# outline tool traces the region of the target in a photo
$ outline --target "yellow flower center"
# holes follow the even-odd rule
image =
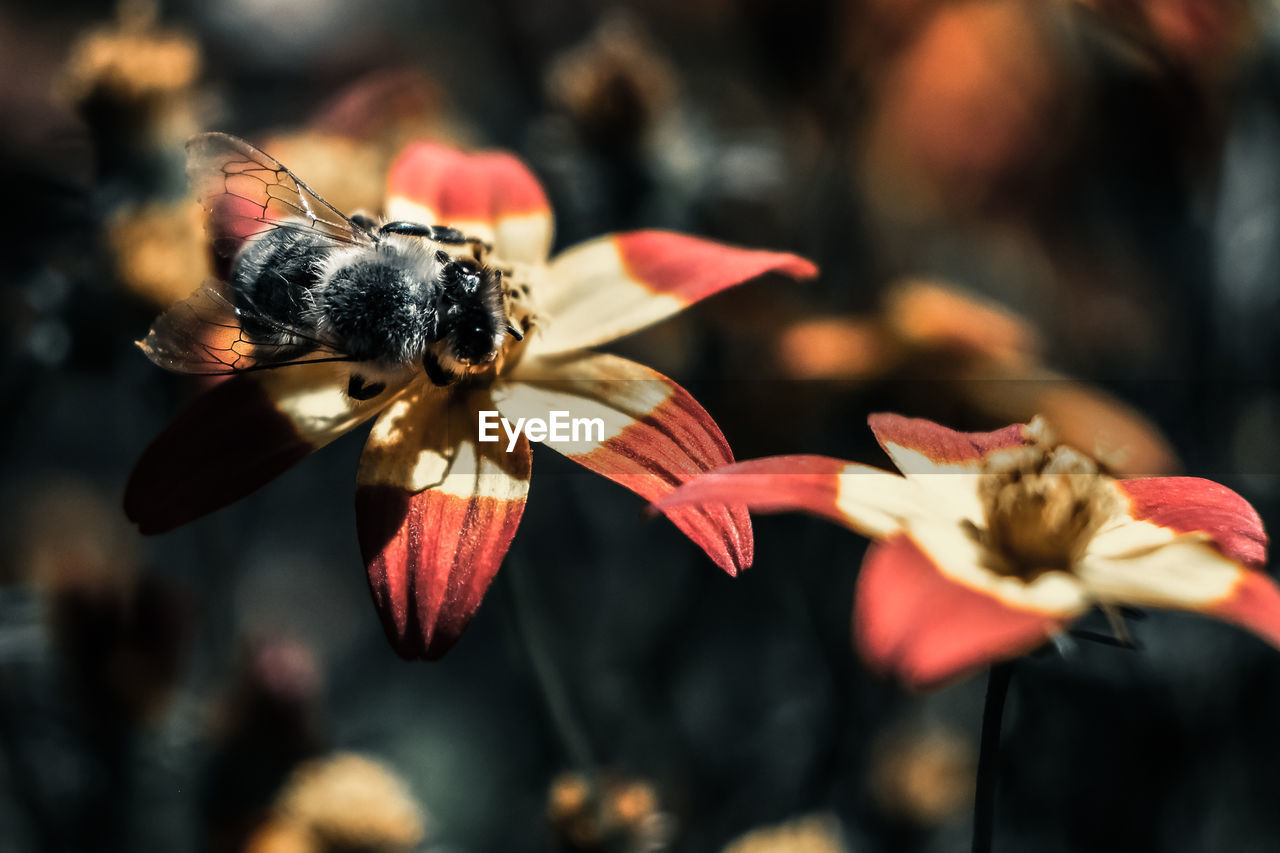
[[[998,452],[990,457],[978,486],[986,524],[979,538],[1001,560],[994,570],[1029,581],[1049,571],[1069,572],[1099,526],[1110,516],[1117,497],[1093,460],[1069,447],[1040,444]]]

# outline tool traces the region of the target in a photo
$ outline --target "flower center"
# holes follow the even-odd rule
[[[1110,516],[1115,495],[1107,485],[1109,478],[1099,472],[1096,462],[1069,447],[1038,444],[992,454],[979,483],[979,495],[987,523],[980,535],[983,543],[1000,558],[1001,564],[994,567],[998,572],[1030,581],[1049,571],[1069,572],[1098,527]]]

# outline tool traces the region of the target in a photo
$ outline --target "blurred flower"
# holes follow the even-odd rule
[[[74,45],[67,63],[67,86],[72,97],[78,100],[99,92],[121,101],[138,102],[167,97],[192,85],[200,71],[200,54],[195,40],[183,32],[158,28],[155,19],[155,4],[149,0],[124,0],[117,6],[118,18],[114,24],[92,30]]]
[[[1063,120],[1070,80],[1064,52],[1055,41],[1053,5],[1018,0],[987,0],[979,2],[937,4],[927,12],[927,19],[913,29],[909,42],[876,74],[874,103],[862,152],[862,174],[876,206],[893,220],[914,221],[934,215],[988,213],[1037,188],[1036,178],[1054,168],[1072,123]]]
[[[23,578],[54,598],[72,589],[114,596],[123,596],[138,574],[140,557],[137,536],[118,518],[118,511],[94,488],[85,482],[48,477],[26,497],[17,530],[16,564],[22,569]]]
[[[155,203],[118,212],[107,225],[106,239],[115,260],[117,276],[130,292],[155,306],[166,307],[188,296],[194,284],[203,278],[208,264],[207,250],[202,233],[200,209],[188,200],[174,203]]]
[[[258,828],[243,845],[243,853],[316,853],[317,845],[307,828],[288,823],[269,822]]]
[[[872,751],[869,786],[874,797],[887,812],[926,825],[941,823],[964,814],[973,802],[976,755],[968,742],[942,728],[917,726],[892,732],[878,739]]]
[[[550,100],[566,111],[585,138],[602,147],[613,148],[635,142],[657,117],[672,104],[676,90],[676,72],[643,34],[637,23],[627,16],[615,14],[607,16],[585,42],[555,58],[547,73],[545,84]]]
[[[987,361],[1010,366],[1025,364],[1038,354],[1040,346],[1037,333],[1029,324],[1000,305],[975,299],[945,284],[928,280],[908,279],[893,287],[886,297],[884,315],[887,324],[905,344],[918,349],[932,348],[980,357]]]
[[[152,722],[165,710],[181,672],[191,625],[188,604],[175,588],[140,571],[137,535],[119,520],[118,510],[95,489],[79,481],[54,481],[30,490],[21,517],[15,558],[27,581],[43,592],[51,635],[72,683],[101,724],[113,725]]]
[[[996,304],[976,298],[942,281],[908,278],[895,283],[887,293],[882,310],[876,315],[847,317],[831,316],[795,322],[784,327],[777,344],[778,359],[785,375],[801,379],[863,380],[881,376],[909,363],[936,361],[940,370],[952,368],[961,361],[1022,367],[1036,360],[1040,344],[1032,325]]]
[[[576,853],[612,851],[619,853],[654,853],[668,848],[673,828],[670,816],[660,810],[658,799],[653,787],[646,782],[604,775],[592,779],[580,773],[565,773],[554,779],[548,795],[547,816],[562,849]]]
[[[1100,472],[1094,460],[1067,446],[1055,444],[1040,421],[987,433],[959,433],[925,420],[879,413],[868,420],[878,441],[904,475],[819,456],[780,456],[739,463],[695,480],[657,503],[660,508],[735,500],[761,511],[803,510],[834,520],[877,540],[867,552],[860,575],[854,625],[857,642],[869,664],[918,687],[931,687],[989,663],[1020,656],[1043,644],[1096,604],[1110,612],[1123,605],[1160,607],[1201,612],[1247,628],[1274,645],[1280,645],[1280,590],[1263,572],[1267,538],[1258,515],[1242,497],[1215,482],[1186,477],[1116,480]]]
[[[425,835],[425,816],[402,780],[382,764],[360,755],[339,753],[304,763],[295,770],[277,799],[270,819],[255,831],[244,847],[246,853],[346,853],[351,850],[372,853],[405,853],[416,848]]]
[[[1162,55],[1192,70],[1203,82],[1218,81],[1242,58],[1244,50],[1252,41],[1256,31],[1249,4],[1240,0],[1076,0],[1079,4],[1090,8],[1115,29],[1141,44],[1155,49]]]
[[[120,0],[115,23],[90,30],[73,45],[67,61],[61,86],[64,95],[89,112],[100,135],[105,131],[112,136],[136,135],[162,146],[190,135],[197,127],[194,87],[201,70],[201,54],[196,40],[185,32],[160,27],[156,21],[156,6],[153,0]]]
[[[461,145],[469,143],[474,135],[445,104],[439,84],[423,72],[410,68],[389,68],[367,73],[339,90],[313,113],[302,130],[271,133],[261,146],[321,190],[325,199],[342,211],[377,211],[383,203],[384,176],[395,157],[409,142],[426,139]]]
[[[1088,449],[1110,472],[1128,476],[1169,474],[1180,468],[1177,457],[1156,426],[1135,409],[1106,392],[1044,367],[1040,362],[1041,341],[1032,324],[997,304],[979,299],[944,282],[922,279],[904,279],[891,287],[878,314],[798,320],[784,326],[775,344],[779,367],[787,378],[860,382],[904,378],[937,381],[940,393],[977,411],[989,422],[1026,421],[1039,412],[1063,443]]]
[[[375,601],[391,644],[403,657],[437,658],[450,648],[472,617],[516,533],[530,481],[531,449],[523,433],[515,443],[478,441],[478,412],[495,409],[514,424],[521,418],[546,418],[554,410],[603,421],[603,434],[577,441],[549,433],[543,443],[653,502],[692,476],[733,461],[731,451],[713,420],[682,387],[657,372],[623,358],[591,352],[590,348],[662,320],[698,300],[769,271],[809,278],[817,269],[796,255],[736,248],[685,235],[653,230],[611,234],[576,245],[547,262],[552,235],[552,214],[538,181],[516,158],[501,153],[467,154],[424,142],[409,147],[390,169],[387,214],[393,220],[448,224],[493,245],[484,261],[502,269],[509,320],[526,333],[522,341],[509,338],[493,362],[478,366],[457,384],[437,388],[419,371],[361,401],[347,394],[357,369],[345,363],[304,364],[236,376],[201,396],[149,446],[134,471],[126,492],[126,511],[145,533],[163,532],[245,496],[310,453],[377,414],[358,474],[357,525]],[[752,561],[750,522],[742,507],[675,508],[666,515],[728,573],[735,574]],[[148,339],[142,346],[153,359],[161,358]]]
[[[212,851],[240,851],[246,839],[268,820],[274,799],[295,767],[323,751],[322,718],[323,685],[318,664],[311,648],[291,638],[258,638],[245,649],[229,689],[215,709],[209,739],[213,748],[203,787],[206,839]]]
[[[310,131],[368,141],[400,143],[406,141],[405,135],[415,138],[425,135],[429,127],[441,118],[443,95],[440,85],[424,72],[411,68],[388,68],[373,71],[358,78],[340,90],[321,106],[307,123]]]
[[[849,850],[842,837],[838,820],[833,815],[821,814],[794,819],[778,825],[754,830],[738,838],[723,849],[722,853],[845,853]]]

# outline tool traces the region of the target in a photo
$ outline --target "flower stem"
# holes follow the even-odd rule
[[[573,710],[568,691],[547,648],[537,605],[524,573],[521,561],[509,558],[499,575],[505,581],[514,625],[519,643],[527,655],[533,675],[546,706],[553,727],[570,761],[584,772],[591,772],[595,765],[588,739]]]
[[[989,673],[983,715],[974,809],[972,844],[972,853],[990,853],[992,846],[996,794],[998,779],[998,761],[1004,708],[1016,662],[1010,661],[993,666]]]

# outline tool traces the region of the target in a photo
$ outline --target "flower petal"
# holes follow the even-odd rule
[[[954,473],[958,470],[977,471],[985,457],[994,451],[1023,446],[1029,443],[1024,431],[1024,425],[1016,424],[991,432],[958,432],[925,419],[905,417],[894,413],[879,413],[870,415],[868,422],[880,445],[904,474],[911,475],[942,473]]]
[[[1000,599],[955,582],[909,536],[901,535],[871,545],[866,555],[858,581],[854,617],[855,642],[872,667],[895,675],[912,687],[930,688],[992,662],[1015,658],[1038,647],[1064,627],[1069,617],[1011,606]]]
[[[358,534],[372,593],[389,641],[401,657],[437,659],[452,647],[473,616],[508,549],[522,515],[530,480],[531,452],[523,437],[510,454],[503,444],[479,443],[476,439],[477,410],[485,400],[479,393],[469,396],[427,386],[394,402],[374,425],[361,460],[356,501]]]
[[[519,365],[506,382],[494,388],[494,401],[506,418],[551,418],[553,412],[563,412],[568,419],[599,419],[599,429],[592,425],[580,433],[568,426],[563,434],[549,434],[543,443],[652,502],[693,477],[734,461],[729,447],[711,416],[678,384],[651,369],[612,355],[584,353],[555,360],[527,359]],[[718,505],[664,509],[664,513],[722,568],[733,576],[751,563],[754,546],[746,507]]]
[[[551,318],[547,327],[532,344],[542,354],[560,353],[608,342],[673,315],[691,304],[727,288],[772,271],[800,279],[816,277],[817,267],[795,254],[739,248],[667,231],[648,230],[601,236],[573,247],[554,258],[537,296],[540,308]]]
[[[1130,522],[1130,532],[1123,536],[1113,530],[1106,535],[1112,543],[1126,541],[1143,543],[1127,551],[1104,553],[1101,548],[1093,547],[1077,561],[1075,571],[1093,599],[1101,603],[1197,610],[1228,595],[1246,569],[1222,555],[1201,538],[1193,535],[1179,535],[1143,524]]]
[[[1267,538],[1257,513],[1241,496],[1219,484],[1198,478],[1171,477],[1113,481],[1119,497],[1114,518],[1096,533],[1074,569],[1092,598],[1102,604],[1149,606],[1198,612],[1238,624],[1280,647],[1280,590],[1260,570],[1265,563]]]
[[[547,260],[553,236],[553,220],[550,205],[538,180],[519,159],[505,152],[468,153],[433,143],[417,141],[401,151],[389,170],[386,212],[389,219],[448,225],[492,243],[499,259],[510,262],[540,264]]]
[[[1266,564],[1268,538],[1259,515],[1243,497],[1225,486],[1206,479],[1190,477],[1160,477],[1116,481],[1116,486],[1127,499],[1130,516],[1139,521],[1146,521],[1179,533],[1203,532],[1223,554],[1249,568],[1260,569]]]
[[[806,455],[793,455],[762,458],[728,465],[694,478],[654,504],[663,510],[678,506],[740,502],[756,512],[804,511],[829,519],[872,537],[886,537],[903,529],[903,518],[918,514],[922,507],[920,491],[915,484],[901,476],[875,468],[829,457]]]
[[[234,376],[200,395],[163,430],[142,454],[131,475],[124,497],[125,512],[144,534],[162,533],[238,500],[275,478],[305,456],[368,419],[394,398],[397,389],[387,389],[369,401],[356,401],[346,393],[352,370],[335,364],[295,365],[271,371]]]
[[[1280,649],[1280,589],[1273,580],[1260,572],[1245,570],[1229,594],[1218,602],[1204,608],[1202,612],[1249,630],[1272,645]]]
[[[1226,556],[1209,541],[1196,533],[1176,534],[1158,527],[1168,535],[1168,542],[1107,557],[1092,551],[1079,560],[1076,570],[1092,598],[1101,603],[1147,606],[1200,612],[1244,627],[1280,648],[1280,591],[1269,577]],[[1151,527],[1147,523],[1137,522],[1134,526]]]

